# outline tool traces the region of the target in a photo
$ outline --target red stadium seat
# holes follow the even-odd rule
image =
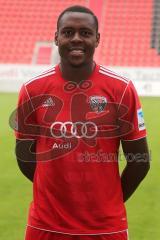
[[[151,49],[151,44],[153,9],[153,0],[136,0],[132,1],[118,0],[103,0],[103,8],[95,11],[101,18],[100,24],[101,38],[101,43],[96,54],[98,61],[105,65],[128,66],[151,66],[155,67],[160,65],[160,57],[155,49]],[[1,15],[0,16],[0,27],[1,31],[0,38],[0,63],[20,63],[31,64],[34,57],[34,49],[38,42],[52,42],[54,39],[54,33],[56,26],[57,17],[62,10],[69,6],[77,4],[93,8],[97,6],[94,0],[68,0],[64,1],[54,0],[47,0],[43,1],[35,0],[20,0],[6,0],[0,2]],[[42,51],[43,53],[37,63],[44,63],[48,64],[47,56],[49,56],[49,50]]]
[[[42,1],[36,0],[32,1],[32,0],[25,1],[25,0],[18,1],[20,0],[5,0],[2,4],[0,0],[1,15],[0,16],[0,27],[1,31],[0,38],[0,63],[24,63],[28,64],[32,62],[35,47],[38,42],[47,41],[53,41],[54,32],[56,25],[57,18],[60,12],[65,8],[72,5],[75,5],[76,1],[74,0],[65,1],[49,0]],[[79,0],[76,4],[87,5],[87,0]],[[42,61],[48,64],[45,56],[46,52],[42,54],[46,60],[39,60],[42,64]]]
[[[101,62],[106,65],[127,66],[160,66],[160,57],[155,50],[151,49],[151,43],[150,45],[151,37],[152,16],[153,10],[153,0],[144,0],[140,1],[138,0],[130,1],[120,0],[122,1],[111,0],[106,2],[106,6],[103,19],[103,28],[101,41],[102,41],[100,52],[99,56],[103,56],[100,59]],[[115,55],[120,55],[116,58]]]

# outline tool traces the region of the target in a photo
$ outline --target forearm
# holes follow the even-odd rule
[[[144,160],[141,162],[134,162],[128,163],[123,171],[121,176],[121,180],[123,195],[124,202],[128,200],[131,195],[132,195],[137,188],[140,183],[144,178],[148,172],[150,167],[149,161],[144,161]]]
[[[25,177],[26,177],[31,181],[33,182],[35,171],[36,167],[36,163],[30,162],[22,162],[20,159],[20,161],[17,159],[18,164],[19,168]]]

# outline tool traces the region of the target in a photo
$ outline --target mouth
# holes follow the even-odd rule
[[[72,56],[80,56],[85,54],[85,52],[84,48],[77,48],[73,47],[75,48],[70,48],[69,51]]]

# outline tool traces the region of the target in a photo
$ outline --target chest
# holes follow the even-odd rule
[[[103,84],[94,84],[90,81],[89,81],[82,84],[76,85],[72,83],[67,83],[55,86],[53,91],[51,87],[49,87],[40,98],[35,111],[36,115],[37,122],[40,124],[45,124],[50,123],[56,120],[63,121],[79,121],[84,120],[88,118],[99,117],[109,111],[113,113],[113,107],[116,103],[116,97],[112,89],[103,86]],[[112,111],[111,108],[111,102],[112,104]]]

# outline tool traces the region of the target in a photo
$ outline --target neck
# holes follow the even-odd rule
[[[88,78],[92,73],[95,67],[95,62],[93,61],[89,63],[79,67],[75,67],[68,64],[66,64],[61,61],[60,66],[60,70],[62,74],[62,77],[67,80],[69,81],[80,82],[80,81],[88,79]]]

